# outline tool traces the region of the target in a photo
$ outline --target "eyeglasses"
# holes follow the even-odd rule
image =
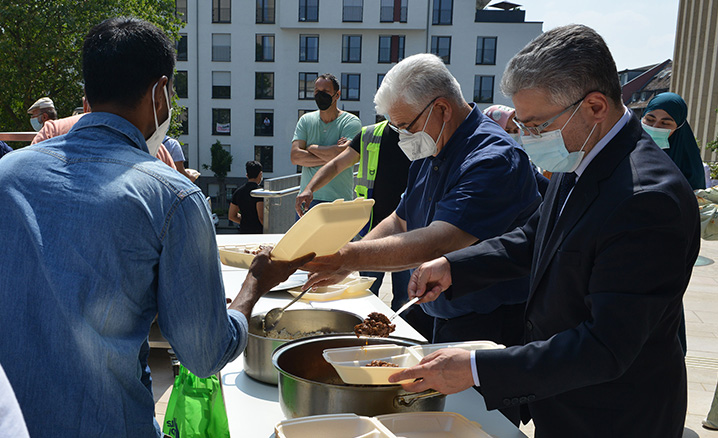
[[[400,128],[396,126],[389,121],[388,126],[392,128],[395,132],[407,135],[413,134],[409,131],[413,125],[421,116],[440,96],[437,96],[428,103],[424,108],[412,121],[406,128]],[[384,117],[389,120],[388,114]]]
[[[518,126],[521,131],[528,134],[533,137],[541,137],[541,132],[544,130],[554,122],[562,115],[581,102],[587,96],[585,96],[580,99],[567,107],[557,115],[551,118],[545,122],[537,126],[528,127],[514,117],[513,119],[514,123]]]

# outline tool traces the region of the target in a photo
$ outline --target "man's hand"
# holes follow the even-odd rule
[[[429,389],[433,389],[444,394],[451,394],[460,392],[474,385],[471,369],[471,353],[466,350],[455,348],[450,348],[437,351],[423,358],[420,364],[390,376],[388,381],[393,382],[411,379],[421,379],[408,383],[402,384],[403,389],[410,392],[420,392]]]
[[[304,215],[306,211],[308,211],[310,205],[313,199],[313,192],[310,190],[305,188],[305,190],[300,193],[296,198],[295,203],[295,209],[297,213],[300,217]]]
[[[300,267],[310,261],[315,257],[314,253],[309,254],[290,261],[284,261],[272,260],[270,256],[270,250],[265,248],[258,253],[254,258],[250,266],[248,274],[238,294],[232,303],[228,308],[237,310],[245,314],[248,320],[250,319],[252,310],[259,298],[265,294],[275,286],[284,281],[294,272]]]
[[[318,257],[306,265],[301,268],[311,273],[303,288],[304,289],[315,287],[325,286],[338,283],[351,273],[351,271],[343,268],[345,258],[342,249],[336,253],[328,256]]]
[[[410,299],[417,296],[421,297],[421,302],[427,302],[436,300],[440,294],[451,286],[452,282],[450,264],[446,258],[440,257],[419,266],[413,273],[408,284],[408,295]]]

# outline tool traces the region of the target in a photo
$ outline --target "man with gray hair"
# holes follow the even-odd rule
[[[396,271],[411,268],[436,257],[503,233],[525,222],[540,204],[534,173],[527,156],[497,124],[482,114],[476,105],[465,102],[458,82],[439,58],[431,54],[418,54],[402,60],[387,73],[375,97],[377,114],[386,114],[390,127],[399,133],[399,146],[412,161],[406,190],[397,208],[360,241],[349,243],[336,254],[318,259],[304,268],[312,271],[308,285],[322,285],[337,281],[352,271]],[[523,307],[528,291],[528,277],[499,284],[485,293],[449,302],[443,299],[421,306],[433,319],[433,340],[439,342],[486,339],[509,345],[521,343]]]
[[[441,350],[425,358],[420,365],[390,377],[391,381],[420,379],[403,387],[414,392],[432,388],[448,394],[479,386],[489,410],[507,406],[522,406],[522,419],[533,418],[537,437],[682,437],[686,408],[686,378],[683,354],[677,333],[681,312],[681,301],[698,254],[700,229],[696,199],[681,172],[642,129],[639,120],[622,104],[616,66],[603,39],[591,28],[572,24],[546,32],[528,44],[508,64],[502,84],[503,92],[512,98],[524,146],[536,164],[554,173],[543,203],[527,224],[503,235],[422,265],[415,271],[409,286],[409,296],[421,296],[424,302],[442,294],[451,301],[464,296],[484,293],[484,288],[500,281],[531,273],[531,282],[524,323],[526,345],[488,351]]]

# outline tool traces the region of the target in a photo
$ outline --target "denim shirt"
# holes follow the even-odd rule
[[[247,320],[239,311],[227,310],[213,223],[204,196],[196,185],[149,154],[142,133],[128,121],[110,113],[93,113],[81,118],[68,134],[10,153],[0,161],[0,360],[13,387],[32,437],[161,437],[154,415],[152,390],[144,385],[139,354],[156,314],[160,329],[183,365],[199,376],[209,376],[237,357],[247,344]]]

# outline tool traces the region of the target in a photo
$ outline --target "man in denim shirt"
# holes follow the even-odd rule
[[[312,256],[288,264],[271,261],[266,252],[257,256],[244,285],[227,311],[213,225],[203,193],[185,177],[154,158],[171,116],[169,101],[174,63],[174,45],[160,30],[147,22],[125,18],[104,21],[88,33],[83,48],[83,71],[86,97],[94,112],[82,117],[68,134],[14,152],[0,161],[0,292],[0,361],[16,394],[32,437],[160,437],[151,389],[143,384],[142,348],[156,314],[159,326],[181,362],[192,372],[203,377],[216,373],[243,351],[247,340],[247,320],[257,299]]]

